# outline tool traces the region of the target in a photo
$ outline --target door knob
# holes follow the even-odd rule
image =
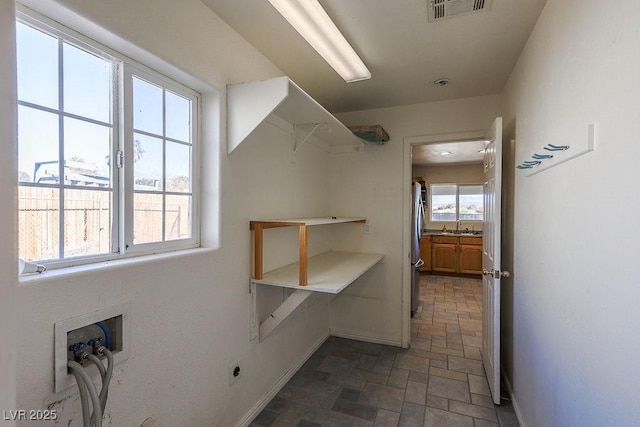
[[[490,269],[492,270],[483,269],[482,272],[483,275],[491,276],[495,279],[506,278],[510,277],[510,272],[506,270],[502,271],[500,270]]]

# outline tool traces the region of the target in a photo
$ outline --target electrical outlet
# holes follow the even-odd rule
[[[371,232],[371,227],[369,223],[365,223],[364,226],[364,233],[366,234],[370,234]]]
[[[241,367],[241,363],[238,361],[230,366],[229,371],[229,385],[231,385],[235,383],[240,377],[242,373]]]

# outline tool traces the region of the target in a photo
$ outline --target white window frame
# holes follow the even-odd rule
[[[192,248],[199,246],[199,197],[199,170],[197,166],[198,152],[198,113],[200,109],[200,98],[197,93],[157,73],[152,73],[139,66],[124,64],[121,79],[121,96],[125,104],[133,106],[133,95],[132,78],[136,76],[155,84],[186,98],[190,99],[192,107],[191,114],[191,156],[190,175],[192,204],[191,221],[191,238],[185,239],[138,244],[134,244],[134,212],[134,166],[132,153],[134,129],[133,122],[133,107],[125,112],[123,119],[122,149],[124,153],[124,184],[126,188],[123,192],[124,198],[123,224],[121,240],[125,243],[121,250],[126,253],[145,253],[161,251],[169,246],[175,250]],[[188,193],[172,193],[164,191],[160,194],[173,194],[184,195]]]
[[[112,204],[111,253],[45,260],[33,260],[49,269],[54,269],[94,263],[141,255],[145,255],[175,251],[200,247],[200,167],[199,158],[200,132],[199,113],[202,109],[200,93],[120,53],[20,4],[16,4],[16,20],[26,24],[103,58],[113,61],[114,84],[112,90],[112,143],[111,156],[115,160],[111,162]],[[133,114],[132,83],[125,78],[133,74],[138,75],[192,101],[191,149],[191,187],[192,205],[190,238],[134,245],[133,240],[133,161],[130,156],[124,155],[122,167],[118,167],[118,156],[122,153],[132,152],[133,140]],[[65,117],[76,117],[72,114],[60,113]],[[31,106],[29,103],[19,104]],[[60,205],[61,213],[64,205]],[[61,220],[59,227],[63,227]]]
[[[430,215],[429,217],[431,222],[439,222],[454,223],[460,221],[475,223],[483,223],[484,219],[476,220],[464,219],[460,219],[460,187],[478,186],[483,188],[483,184],[473,183],[452,183],[445,182],[441,183],[431,183],[429,188],[430,192],[429,199],[429,211]],[[435,185],[447,185],[456,187],[456,192],[455,196],[456,200],[456,219],[452,220],[448,220],[436,219],[433,218],[433,205],[434,207],[433,198],[434,194],[433,187]],[[484,204],[484,198],[483,200],[483,206]]]

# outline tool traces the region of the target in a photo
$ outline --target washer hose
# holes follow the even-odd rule
[[[75,361],[69,360],[68,365],[69,369],[76,379],[78,385],[82,407],[83,419],[83,427],[102,427],[102,417],[105,410],[108,397],[108,389],[112,377],[114,364],[112,353],[104,346],[97,349],[97,354],[106,357],[107,361],[107,369],[96,355],[87,353],[83,354],[81,358],[89,361],[95,365],[99,371],[102,383],[99,395],[94,383],[81,365]],[[89,399],[93,408],[93,413],[90,413]]]
[[[68,361],[68,367],[78,382],[79,391],[84,387],[88,392],[93,408],[93,413],[90,418],[86,416],[89,412],[88,407],[88,401],[83,407],[83,427],[102,427],[102,409],[97,391],[93,382],[82,366],[78,363],[72,360]],[[81,390],[81,402],[83,403],[82,393]]]

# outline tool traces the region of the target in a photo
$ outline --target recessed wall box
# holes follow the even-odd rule
[[[68,372],[67,363],[70,356],[69,346],[76,344],[78,334],[69,334],[69,333],[94,324],[101,322],[101,327],[109,337],[110,347],[114,357],[114,363],[117,364],[127,359],[130,354],[130,304],[125,303],[58,322],[54,323],[54,374],[55,392],[58,393],[74,385],[76,380]],[[98,371],[95,366],[89,365],[85,367],[91,377],[98,375]],[[72,337],[73,344],[68,341],[68,336]]]

